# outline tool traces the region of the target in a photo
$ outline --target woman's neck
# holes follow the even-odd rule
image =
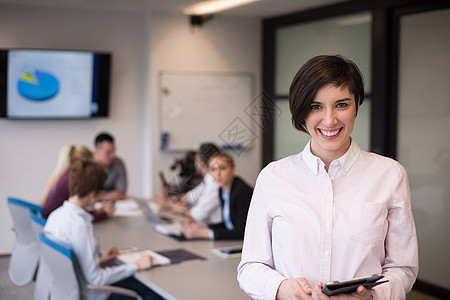
[[[74,195],[76,196],[73,196],[69,197],[68,202],[69,202],[81,208],[86,210],[87,205],[88,203],[87,199],[83,198],[79,198],[81,197]]]
[[[231,189],[232,183],[234,179],[234,176],[233,179],[229,182],[225,184],[221,187],[224,192],[229,192]]]
[[[311,151],[312,154],[320,158],[325,165],[325,170],[328,172],[329,167],[332,162],[337,159],[341,157],[347,152],[351,145],[351,139],[349,139],[348,143],[343,147],[342,148],[335,151],[320,151],[320,147],[316,147],[311,143],[310,147]]]

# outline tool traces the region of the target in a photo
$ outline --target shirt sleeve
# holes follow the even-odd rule
[[[100,263],[99,254],[97,250],[97,244],[93,232],[93,226],[77,226],[77,232],[71,236],[73,236],[72,247],[79,263],[81,269],[88,284],[101,286],[108,285],[128,277],[136,273],[138,269],[137,265],[133,263],[118,266],[101,268]]]
[[[267,201],[270,195],[266,185],[260,175],[257,181],[250,206],[246,225],[242,256],[241,261],[238,267],[238,273],[237,277],[241,288],[250,296],[255,299],[275,299],[278,288],[281,282],[286,278],[274,269],[274,265],[271,246],[272,242],[271,229],[272,225],[272,221],[267,212]]]
[[[197,185],[192,189],[187,192],[186,195],[187,200],[190,205],[195,205],[200,198],[203,190],[205,187],[204,183],[203,182]]]
[[[219,193],[219,187],[214,183],[207,184],[203,184],[204,188],[196,204],[191,208],[190,213],[192,218],[197,222],[201,223],[205,223],[209,220],[212,213],[220,206]]]
[[[410,291],[417,277],[418,271],[418,248],[415,225],[414,223],[411,205],[410,190],[407,174],[404,168],[397,163],[392,182],[393,195],[387,218],[389,226],[385,242],[385,248],[386,252],[384,265],[382,267],[382,271],[389,283],[380,285],[372,290],[374,299],[404,299],[406,294]]]
[[[127,190],[127,175],[125,166],[122,160],[118,158],[117,159],[117,178],[115,184],[115,190],[119,190],[124,192],[125,194]]]

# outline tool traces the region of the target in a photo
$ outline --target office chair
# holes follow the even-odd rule
[[[34,300],[48,300],[50,296],[51,278],[48,274],[50,274],[49,268],[47,264],[43,258],[43,254],[42,252],[40,242],[39,245],[39,263],[36,276],[35,283],[34,296]],[[29,213],[32,223],[31,221],[37,239],[39,239],[39,234],[43,233],[43,229],[47,220],[31,209]]]
[[[83,281],[81,278],[82,274],[81,273],[76,265],[76,258],[71,249],[65,246],[51,240],[42,233],[39,236],[41,243],[41,247],[44,259],[48,265],[52,280],[50,298],[52,300],[58,300],[62,299],[67,300],[87,300],[81,291],[81,285]],[[141,300],[143,299],[135,292],[131,290],[119,287],[111,286],[97,286],[87,285],[88,289],[96,290],[106,292],[110,294],[113,293],[121,294]]]
[[[39,241],[38,237],[33,230],[29,212],[30,210],[42,213],[41,207],[35,204],[14,198],[8,197],[8,205],[14,226],[14,235],[15,235],[8,272],[10,278],[13,283],[19,286],[25,286],[33,281],[39,261]]]

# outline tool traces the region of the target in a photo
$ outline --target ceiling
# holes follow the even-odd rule
[[[192,4],[199,2],[201,0],[0,0],[0,6],[6,4],[47,7],[84,8],[106,10],[143,11],[147,11],[151,13],[168,14],[182,14],[182,9]],[[219,13],[223,15],[246,17],[252,17],[263,18],[276,16],[313,8],[344,1],[347,0],[262,0]]]

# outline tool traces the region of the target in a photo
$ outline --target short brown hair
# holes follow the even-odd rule
[[[292,117],[293,126],[300,131],[307,132],[305,120],[311,109],[311,104],[315,97],[318,90],[325,85],[330,84],[336,87],[348,88],[355,98],[356,106],[361,105],[364,99],[364,87],[362,75],[355,63],[339,55],[320,55],[312,58],[305,63],[296,74],[291,84],[289,92],[289,104]]]
[[[229,166],[233,168],[235,167],[235,163],[233,158],[228,154],[226,152],[220,151],[218,152],[217,152],[213,155],[210,158],[209,162],[210,162],[215,158],[223,159],[223,160],[227,161],[228,165]]]
[[[77,160],[72,163],[69,174],[69,196],[77,196],[81,198],[85,197],[92,192],[98,193],[103,189],[104,185],[107,175],[104,167],[99,164],[95,162],[89,161]]]

